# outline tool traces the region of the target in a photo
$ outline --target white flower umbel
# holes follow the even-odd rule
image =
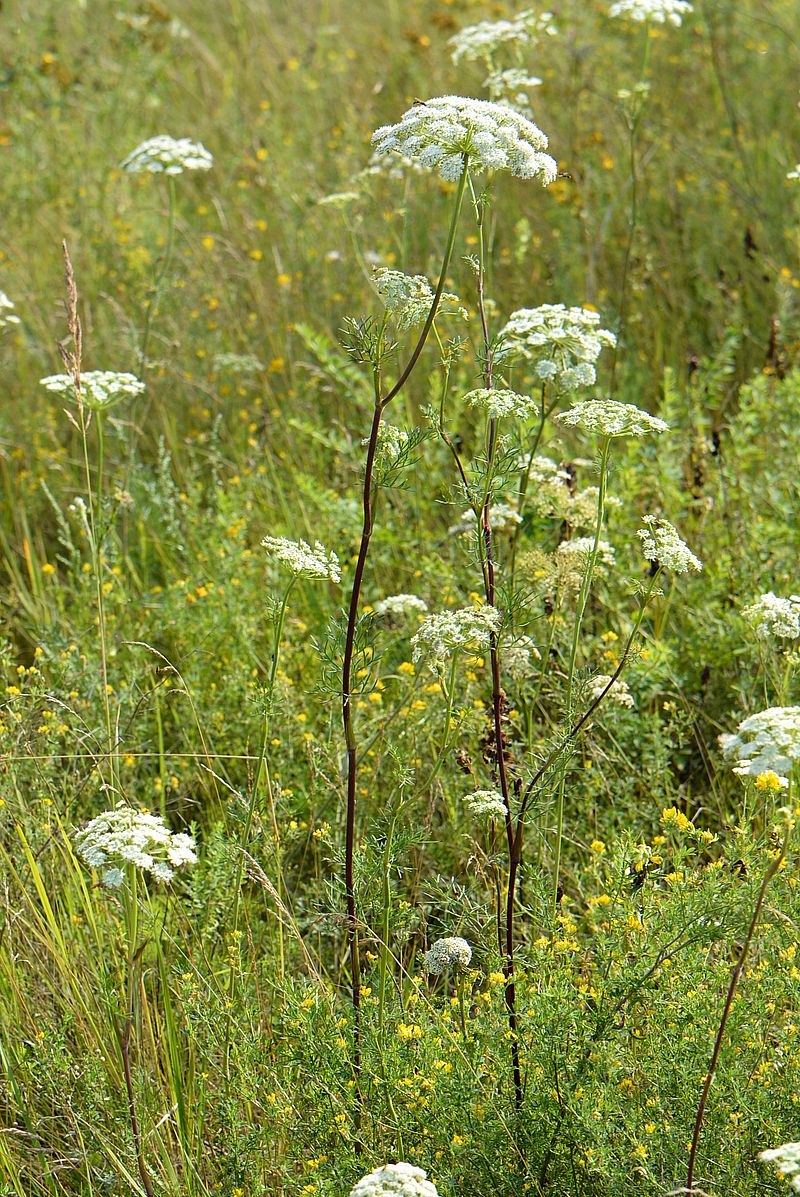
[[[543,80],[521,69],[506,69],[492,72],[484,81],[484,85],[487,89],[491,100],[510,105],[526,116],[532,116],[528,90],[542,85]]]
[[[410,276],[398,271],[378,267],[373,273],[373,281],[381,300],[401,331],[406,331],[425,322],[435,296],[427,278],[423,276]],[[456,294],[442,293],[438,311],[438,315],[457,314],[466,320],[467,314]]]
[[[800,180],[800,163],[798,163],[793,171],[788,172],[786,176],[787,180]]]
[[[571,568],[583,568],[589,561],[595,546],[594,536],[586,536],[564,541],[559,545],[556,551],[556,557],[559,564]],[[613,565],[615,561],[615,551],[612,545],[606,541],[601,539],[597,542],[596,559],[596,565]]]
[[[399,594],[385,598],[375,603],[373,609],[375,614],[380,617],[403,617],[411,614],[424,613],[428,610],[427,604],[417,596],[408,594]]]
[[[258,373],[264,369],[264,365],[259,358],[251,354],[220,353],[214,356],[214,365],[216,370],[234,374],[250,375]]]
[[[531,8],[520,12],[511,19],[492,21],[483,21],[463,29],[449,39],[452,61],[457,65],[461,60],[472,61],[484,60],[489,62],[498,49],[512,44],[526,49],[537,45],[542,37],[556,35],[557,31],[550,12],[536,14]]]
[[[478,790],[464,797],[464,803],[471,814],[477,818],[483,818],[487,817],[493,821],[505,819],[507,809],[501,792],[494,790]]]
[[[121,802],[112,810],[105,812],[94,819],[74,836],[77,852],[86,864],[93,868],[104,869],[103,882],[110,887],[117,887],[123,883],[125,867],[132,865],[150,874],[160,882],[170,881],[176,869],[196,863],[195,840],[187,834],[171,832],[161,817],[136,810]]]
[[[658,563],[663,569],[678,573],[684,573],[690,570],[698,572],[703,568],[701,561],[694,555],[679,535],[675,527],[668,521],[654,515],[644,516],[643,526],[637,533],[642,542],[642,547],[646,559],[652,563]]]
[[[376,446],[376,456],[386,462],[396,462],[407,447],[409,439],[409,431],[401,429],[394,425],[382,421],[378,431]],[[362,446],[367,447],[370,442],[370,438],[366,437],[361,440]]]
[[[515,639],[504,642],[502,649],[502,660],[503,668],[516,680],[522,680],[532,675],[535,670],[535,661],[541,660],[541,655],[534,641],[528,635],[519,635]]]
[[[208,171],[213,166],[213,158],[210,152],[200,143],[187,138],[175,139],[167,135],[160,135],[141,143],[120,164],[121,168],[128,173],[163,173],[171,176],[178,175],[186,171]]]
[[[405,1162],[384,1165],[364,1176],[351,1190],[350,1197],[438,1197],[438,1192],[434,1184],[427,1179],[427,1174],[424,1170]]]
[[[752,605],[743,609],[742,615],[753,627],[759,640],[774,637],[781,639],[797,639],[800,635],[800,596],[792,595],[787,598],[782,598],[770,592],[761,595]]]
[[[92,410],[103,411],[118,403],[124,398],[137,396],[145,390],[145,384],[132,374],[106,371],[91,371],[80,374],[80,398],[84,405]],[[75,381],[71,375],[62,374],[42,378],[39,383],[49,391],[60,395],[65,399],[75,399],[76,395]]]
[[[500,343],[513,355],[520,355],[530,362],[539,381],[553,385],[560,392],[568,392],[594,383],[596,379],[595,363],[604,347],[615,347],[616,339],[613,333],[600,327],[600,315],[591,309],[548,304],[535,308],[525,308],[514,311],[499,334]]]
[[[564,425],[579,427],[589,432],[610,438],[625,436],[641,436],[669,431],[669,426],[661,419],[650,414],[634,405],[606,399],[592,399],[576,403],[568,411],[557,414],[554,418]]]
[[[341,579],[339,561],[335,552],[329,551],[317,540],[313,548],[304,540],[294,541],[284,538],[268,536],[261,541],[262,546],[296,577],[323,578],[338,583]]]
[[[478,651],[487,649],[490,645],[492,635],[499,631],[502,621],[502,615],[494,606],[483,604],[479,606],[428,615],[412,639],[412,659],[415,663],[424,658],[433,665],[440,664],[455,652],[470,650]]]
[[[774,1164],[780,1176],[791,1179],[791,1187],[796,1191],[800,1192],[800,1142],[789,1142],[775,1148],[765,1150],[759,1153],[759,1159],[766,1163]]]
[[[425,954],[424,965],[426,972],[430,975],[442,975],[451,971],[459,971],[465,969],[469,966],[472,956],[472,951],[466,940],[460,937],[449,937],[437,940]]]
[[[734,761],[733,772],[744,776],[755,776],[770,771],[782,778],[788,778],[794,762],[800,759],[800,707],[774,707],[748,717],[741,722],[735,734],[725,734],[718,738],[725,759]]]
[[[0,330],[9,327],[20,324],[20,318],[14,313],[15,305],[5,292],[0,291]]]
[[[556,178],[557,168],[554,159],[544,152],[548,144],[547,137],[530,121],[503,105],[466,97],[445,96],[417,103],[403,114],[400,122],[380,128],[373,134],[372,143],[378,153],[389,154],[398,152],[438,171],[445,180],[456,181],[461,177],[466,160],[473,171],[506,170],[519,177],[538,178],[546,185]]]
[[[489,512],[489,521],[493,534],[510,531],[522,523],[522,518],[516,510],[508,504],[501,502],[491,506]],[[468,509],[462,515],[457,523],[448,528],[448,536],[460,535],[476,531],[480,526],[473,511]]]
[[[512,390],[495,388],[478,388],[467,393],[464,397],[464,402],[471,406],[478,407],[491,418],[513,417],[522,420],[534,418],[538,413],[538,404],[531,396],[520,394]]]
[[[606,699],[624,707],[632,708],[636,705],[625,681],[620,678],[614,681],[606,695]],[[611,676],[600,674],[591,679],[587,688],[587,697],[591,703],[602,694],[611,681]]]
[[[625,18],[638,23],[653,22],[662,24],[669,23],[677,27],[681,26],[683,16],[693,12],[693,5],[685,0],[618,0],[609,7],[609,16],[613,18]]]

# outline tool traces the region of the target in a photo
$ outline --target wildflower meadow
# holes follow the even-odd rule
[[[229,0],[6,0],[0,49],[0,370],[0,1197],[752,1197],[800,1189],[800,9],[795,0],[581,0],[518,9],[504,0]]]

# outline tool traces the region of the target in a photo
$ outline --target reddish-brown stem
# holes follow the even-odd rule
[[[135,1150],[140,1178],[147,1197],[155,1197],[151,1180],[145,1164],[140,1133],[136,1111],[130,1063],[129,1047],[133,1016],[129,1014],[120,1041],[120,1047],[127,1093],[130,1120],[134,1139]]]

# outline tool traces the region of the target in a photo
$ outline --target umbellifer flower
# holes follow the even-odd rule
[[[670,522],[653,515],[647,515],[643,520],[644,525],[637,534],[641,540],[645,557],[652,563],[658,563],[662,568],[678,573],[683,573],[692,570],[699,572],[703,567],[701,562],[691,551]]]
[[[733,772],[743,776],[757,776],[770,771],[780,778],[788,778],[794,762],[800,759],[800,707],[773,707],[752,715],[743,720],[735,734],[725,734],[718,738],[725,759],[734,761]]]
[[[200,143],[187,138],[175,139],[167,135],[159,135],[140,144],[120,164],[121,168],[129,173],[164,173],[171,176],[178,175],[185,171],[208,170],[213,166],[213,158],[210,152]]]
[[[693,11],[693,5],[685,0],[618,0],[609,7],[609,14],[612,18],[621,17],[640,23],[652,21],[662,24],[669,23],[677,27],[681,25],[683,16]]]
[[[522,518],[514,507],[503,501],[492,505],[489,510],[489,523],[493,534],[512,530],[522,523]],[[477,531],[481,526],[472,510],[467,510],[461,516],[457,523],[448,528],[448,536],[460,535]]]
[[[557,414],[554,418],[564,425],[581,427],[587,431],[609,438],[625,436],[640,436],[670,431],[666,422],[633,405],[612,400],[592,399],[575,403],[568,411]]]
[[[160,882],[172,880],[175,869],[196,863],[195,840],[187,834],[171,832],[161,817],[137,810],[122,802],[113,809],[98,816],[74,836],[77,852],[91,868],[104,869],[103,882],[113,888],[123,884],[126,866],[132,865],[149,873]]]
[[[485,649],[489,647],[492,635],[499,631],[502,621],[501,613],[491,605],[483,604],[479,606],[428,615],[412,639],[412,659],[415,663],[424,657],[434,664],[441,663],[451,654],[458,651]]]
[[[746,620],[752,624],[758,638],[767,639],[771,636],[784,639],[797,639],[800,635],[800,596],[792,595],[785,599],[777,596],[772,591],[762,595],[751,605],[743,609],[742,614]]]
[[[800,1142],[788,1142],[776,1148],[765,1150],[759,1153],[759,1159],[765,1162],[774,1164],[782,1177],[791,1178],[791,1187],[796,1191],[800,1192]]]
[[[373,282],[385,307],[392,315],[399,329],[403,332],[423,323],[427,318],[434,299],[434,293],[427,278],[423,276],[410,276],[401,272],[380,267],[373,271]],[[468,314],[455,294],[444,292],[440,299],[437,315],[457,314],[466,320]]]
[[[20,324],[20,320],[14,311],[15,305],[5,292],[0,291],[0,329]]]
[[[448,937],[436,941],[426,953],[424,957],[424,967],[429,975],[441,975],[451,971],[459,971],[468,968],[472,955],[472,951],[466,940],[460,937]]]
[[[338,557],[334,551],[328,551],[318,540],[312,548],[305,540],[295,541],[284,538],[265,536],[261,542],[262,546],[292,573],[295,577],[324,578],[338,583],[341,579]]]
[[[491,418],[513,417],[522,420],[531,419],[538,414],[537,403],[531,396],[520,394],[511,390],[495,388],[480,388],[468,392],[464,397],[464,402],[472,406],[480,407]]]
[[[375,603],[373,608],[375,615],[383,617],[399,617],[414,613],[425,613],[428,609],[426,603],[417,596],[408,594],[399,594],[385,598]]]
[[[431,169],[437,169],[442,178],[452,181],[459,179],[467,162],[473,171],[505,169],[520,177],[541,179],[546,185],[556,179],[557,167],[554,159],[544,152],[548,144],[547,137],[529,120],[505,106],[493,102],[457,96],[444,96],[415,104],[403,114],[400,122],[380,128],[373,134],[372,143],[378,153],[399,153]]]
[[[126,397],[134,397],[145,391],[145,384],[130,373],[119,373],[107,371],[88,371],[79,375],[81,401],[86,407],[100,411],[108,409]],[[62,374],[43,378],[39,382],[49,391],[72,399],[76,397],[75,381],[71,375]]]
[[[542,35],[552,36],[558,33],[549,12],[537,14],[530,8],[516,14],[513,18],[496,21],[484,21],[464,28],[449,39],[452,61],[457,65],[461,60],[476,61],[481,59],[490,62],[495,52],[502,46],[515,43],[528,48],[536,45]]]
[[[352,1189],[349,1197],[439,1197],[435,1185],[427,1179],[427,1174],[424,1170],[404,1162],[383,1165],[363,1177]]]
[[[614,681],[606,695],[607,699],[625,707],[633,708],[635,704],[626,682],[620,678]],[[611,681],[611,676],[600,674],[591,679],[587,688],[587,696],[592,702],[600,696]]]
[[[495,790],[478,790],[464,797],[464,801],[471,814],[479,818],[488,817],[493,821],[506,819],[506,808],[502,793]]]
[[[548,304],[533,308],[522,308],[513,312],[498,338],[503,348],[512,354],[519,354],[531,363],[540,382],[554,385],[558,391],[566,392],[595,383],[596,377],[595,363],[603,348],[616,346],[616,337],[610,331],[600,327],[600,314],[591,309]]]

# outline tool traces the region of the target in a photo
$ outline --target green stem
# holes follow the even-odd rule
[[[146,311],[143,330],[139,366],[139,377],[143,380],[147,366],[147,352],[149,344],[152,322],[156,315],[163,283],[171,264],[174,245],[176,194],[174,178],[167,176],[168,194],[168,217],[167,238],[164,256],[152,290]]]

